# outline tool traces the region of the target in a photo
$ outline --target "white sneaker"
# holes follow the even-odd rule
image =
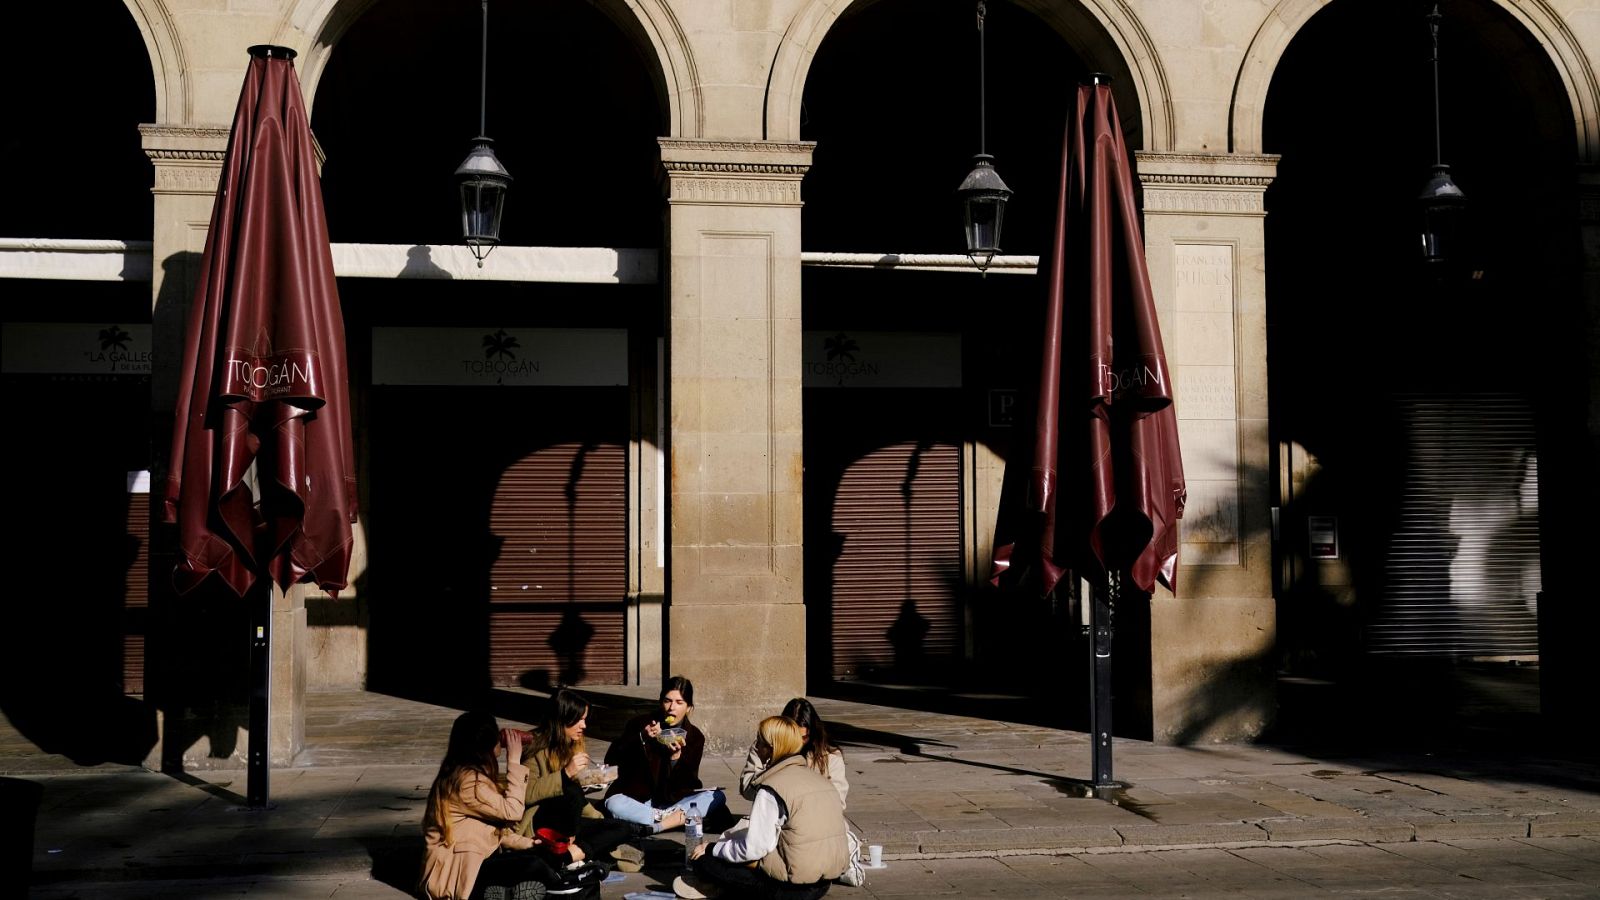
[[[685,900],[710,900],[719,896],[722,892],[719,887],[693,875],[683,875],[675,878],[672,885],[673,891],[676,896]]]

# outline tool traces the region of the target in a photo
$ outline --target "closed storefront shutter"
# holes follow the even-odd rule
[[[959,658],[961,651],[961,511],[959,446],[955,444],[903,442],[875,449],[845,467],[834,498],[831,525],[838,554],[832,573],[833,677],[850,678],[891,672],[900,677],[932,676]]]
[[[144,693],[146,637],[148,633],[150,578],[164,576],[168,572],[152,572],[150,556],[150,496],[147,485],[140,485],[138,490],[131,489],[128,497],[127,532],[133,557],[124,582],[123,643],[123,685],[125,693],[140,694]]]
[[[76,648],[56,669],[44,665],[38,672],[60,691],[88,698],[104,690],[143,693],[150,584],[148,471],[150,464],[150,332],[147,297],[134,288],[93,283],[62,285],[12,281],[19,312],[30,295],[42,304],[104,308],[108,318],[91,322],[8,321],[0,324],[0,376],[13,420],[27,427],[11,449],[15,478],[9,499],[25,516],[6,542],[9,567],[49,586],[48,594],[30,599],[9,624],[17,635],[54,635]],[[169,578],[170,569],[155,573],[156,578]]]
[[[615,684],[624,682],[624,634],[628,563],[626,454],[627,440],[627,389],[615,387],[378,387],[372,389],[371,566],[371,681],[381,689],[420,696],[429,691],[478,689],[479,685]],[[424,411],[428,427],[416,427]]]
[[[1446,656],[1524,656],[1538,653],[1536,599],[1540,588],[1539,499],[1534,411],[1527,398],[1509,393],[1398,396],[1398,412],[1409,436],[1407,478],[1385,574],[1385,595],[1369,626],[1369,648],[1376,653]]]
[[[526,455],[506,471],[493,498],[489,527],[502,543],[490,571],[490,666],[493,683],[514,686],[527,671],[561,672],[568,683],[623,683],[624,637],[623,600],[626,593],[626,454],[621,444],[560,443]]]

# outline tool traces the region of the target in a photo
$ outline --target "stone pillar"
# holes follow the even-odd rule
[[[707,734],[708,752],[734,752],[748,745],[756,722],[804,691],[806,658],[802,539],[800,182],[811,162],[812,144],[662,139],[660,143],[669,207],[669,305],[667,361],[670,530],[666,659],[668,673],[688,676],[696,685],[696,721]]]
[[[1159,591],[1150,601],[1152,732],[1157,743],[1253,739],[1264,729],[1274,711],[1275,602],[1272,593],[1271,482],[1267,400],[1264,227],[1264,193],[1275,172],[1278,156],[1139,152],[1136,165],[1143,185],[1147,258],[1168,360],[1172,370],[1189,501],[1180,527],[1181,547],[1178,597]]]
[[[141,124],[142,147],[154,165],[154,219],[152,257],[152,312],[155,364],[152,374],[152,408],[165,423],[170,435],[170,417],[175,406],[186,319],[205,242],[229,134],[228,127],[203,127]],[[165,445],[157,448],[158,462],[164,463]]]
[[[152,337],[155,360],[151,377],[154,485],[164,485],[187,321],[229,136],[230,128],[141,124],[142,146],[154,165],[154,219],[152,257]],[[303,747],[307,650],[305,589],[297,587],[286,593],[273,588],[269,717],[270,762],[274,766],[288,766]],[[191,709],[179,696],[160,698],[161,738],[146,763],[155,768],[180,762],[186,769],[245,764],[247,749],[247,725],[240,726],[235,752],[228,759],[217,759],[207,736],[216,733],[218,723],[203,720],[214,715],[245,722],[245,710]],[[174,547],[153,547],[153,565],[171,565]],[[152,585],[167,583],[169,571],[151,571]],[[168,734],[183,735],[179,747],[164,747]],[[244,648],[248,636],[240,633],[231,643]],[[159,499],[152,503],[152,516],[160,517]],[[165,529],[152,527],[152,535],[169,535]],[[168,722],[174,715],[183,715],[185,723]],[[170,613],[181,617],[181,600]]]

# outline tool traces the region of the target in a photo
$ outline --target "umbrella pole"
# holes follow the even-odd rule
[[[251,809],[264,809],[268,805],[269,759],[270,640],[273,582],[269,577],[259,577],[251,590],[256,595],[250,604],[251,614],[250,655],[251,689],[248,717],[247,804]]]
[[[1091,713],[1090,722],[1092,742],[1091,760],[1093,786],[1098,789],[1120,787],[1113,777],[1112,692],[1112,654],[1114,631],[1114,606],[1120,580],[1117,574],[1109,573],[1105,584],[1095,584],[1091,591],[1090,625],[1091,635]]]

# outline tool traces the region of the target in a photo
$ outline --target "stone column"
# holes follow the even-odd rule
[[[668,434],[670,495],[667,670],[695,681],[696,721],[707,734],[708,752],[732,752],[748,745],[756,722],[804,691],[806,657],[802,538],[800,181],[810,165],[813,144],[661,139],[669,207]]]
[[[228,127],[207,127],[141,124],[142,145],[154,166],[154,218],[152,260],[152,338],[155,357],[151,381],[152,436],[157,492],[164,483],[187,322],[230,131]],[[272,766],[288,766],[303,747],[307,649],[305,589],[297,586],[286,593],[273,588],[271,627],[271,691],[269,703],[269,756]],[[247,708],[234,715],[216,709],[191,709],[179,698],[163,698],[160,711],[162,736],[146,763],[155,767],[180,761],[188,769],[245,763],[248,725],[241,726],[233,757],[226,761],[215,759],[208,735],[216,732],[217,723],[202,720],[211,715],[226,715],[243,722]],[[154,566],[171,565],[174,547],[152,547]],[[167,584],[169,571],[151,571],[152,586]],[[164,747],[168,734],[179,735],[183,746]],[[233,635],[233,645],[246,646],[247,634]],[[153,497],[152,515],[160,517],[159,499]],[[186,722],[168,722],[169,717],[182,714]],[[152,528],[152,535],[168,534],[163,528]],[[172,614],[182,616],[180,600]]]
[[[1272,595],[1271,482],[1267,400],[1264,227],[1264,193],[1275,172],[1278,156],[1139,152],[1136,165],[1143,185],[1147,259],[1169,363],[1173,374],[1189,502],[1180,529],[1181,547],[1178,597],[1159,591],[1150,601],[1150,644],[1153,737],[1158,742],[1250,739],[1261,733],[1275,708],[1272,657],[1275,641],[1275,603]]]

